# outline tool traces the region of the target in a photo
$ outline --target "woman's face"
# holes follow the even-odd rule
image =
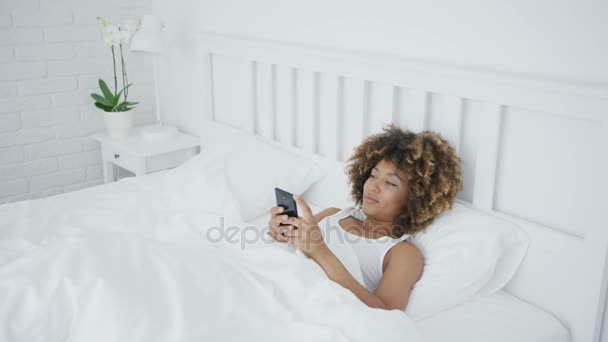
[[[408,190],[409,192],[407,175],[402,171],[397,169],[393,162],[386,160],[382,160],[372,169],[371,174],[364,184],[363,195],[363,210],[366,216],[372,217],[376,220],[394,222],[406,205],[406,201]]]

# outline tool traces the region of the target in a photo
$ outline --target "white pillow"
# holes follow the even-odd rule
[[[413,289],[405,312],[414,319],[422,319],[462,303],[474,296],[482,296],[492,294],[503,288],[515,274],[527,251],[529,239],[526,233],[516,224],[465,206],[456,202],[453,208],[439,215],[433,223],[424,231],[414,235],[411,240],[421,251],[425,259],[425,263],[422,276]]]
[[[165,185],[166,190],[165,197],[168,199],[170,208],[191,209],[196,209],[215,214],[229,216],[238,215],[237,204],[227,184],[224,174],[223,164],[217,161],[222,159],[221,151],[215,151],[215,153],[208,152],[206,153],[199,153],[181,165],[166,172],[169,183]]]
[[[322,177],[326,174],[316,163],[296,155],[280,147],[262,141],[254,135],[244,132],[235,132],[225,131],[220,135],[216,135],[202,148],[201,153],[212,157],[221,168],[227,184],[237,204],[237,209],[243,221],[249,221],[265,213],[272,207],[276,205],[275,186],[294,194],[301,194]]]

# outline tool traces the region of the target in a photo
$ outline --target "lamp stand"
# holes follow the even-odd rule
[[[173,138],[177,135],[178,131],[176,127],[168,125],[163,124],[160,118],[159,91],[158,81],[157,62],[157,58],[155,55],[153,62],[154,85],[155,91],[156,118],[156,122],[154,126],[150,126],[142,128],[140,132],[141,138],[146,141],[153,142],[162,142],[167,141]]]

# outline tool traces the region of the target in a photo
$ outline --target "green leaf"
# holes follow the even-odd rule
[[[110,106],[106,106],[102,104],[98,103],[100,102],[95,102],[95,106],[100,109],[104,111],[108,112],[112,111],[112,107]]]
[[[100,95],[95,93],[91,93],[90,95],[97,103],[99,102],[98,99],[99,97],[104,98]]]
[[[128,105],[127,106],[127,102],[122,102],[113,108],[113,111],[125,111]]]
[[[117,94],[116,99],[118,100],[123,92],[133,84],[129,84],[126,86]],[[114,101],[114,105],[116,105],[118,101]]]
[[[139,103],[137,102],[130,102],[124,101],[126,102],[122,102],[114,107],[113,110],[114,111],[127,111],[132,109],[134,107],[130,107],[128,106],[133,106]]]
[[[95,100],[101,104],[112,107],[113,105],[114,104],[105,98],[97,94],[91,94],[91,95]]]
[[[112,104],[112,106],[116,106],[120,100],[120,94],[119,94],[113,99]]]
[[[114,96],[110,90],[105,82],[101,79],[99,79],[98,82],[101,90],[104,96],[109,102],[114,103],[115,101]]]

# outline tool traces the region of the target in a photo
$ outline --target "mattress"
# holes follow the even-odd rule
[[[415,322],[420,333],[427,342],[463,341],[470,342],[517,342],[521,341],[532,342],[567,342],[571,340],[568,330],[552,315],[528,303],[521,300],[505,291],[501,290],[489,296],[476,298],[456,307],[446,310],[427,319],[419,320]]]

